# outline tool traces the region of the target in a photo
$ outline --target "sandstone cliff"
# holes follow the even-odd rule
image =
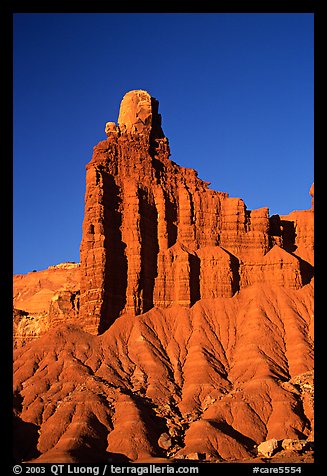
[[[161,128],[161,117],[158,113],[158,102],[145,91],[128,92],[122,100],[117,126],[113,121],[106,124],[107,139],[95,146],[92,159],[87,166],[84,222],[81,249],[81,296],[80,323],[84,329],[95,334],[104,331],[123,313],[141,314],[154,307],[167,307],[175,303],[189,307],[201,299],[211,297],[231,297],[242,288],[258,282],[271,282],[297,289],[309,282],[313,274],[313,210],[293,213],[286,217],[269,216],[268,208],[249,211],[241,198],[232,198],[226,193],[209,190],[208,183],[199,179],[195,170],[180,167],[169,159],[170,153],[168,141]]]

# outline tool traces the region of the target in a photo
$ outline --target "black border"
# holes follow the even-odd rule
[[[323,328],[325,317],[319,306],[323,292],[322,286],[325,270],[322,259],[324,255],[322,247],[323,208],[321,187],[324,176],[320,171],[322,156],[322,94],[324,81],[323,32],[327,28],[322,11],[323,0],[266,0],[256,1],[228,0],[216,2],[214,10],[212,2],[201,2],[201,10],[196,10],[193,3],[188,10],[176,4],[171,8],[167,3],[162,7],[157,1],[149,5],[145,1],[129,5],[125,2],[108,2],[96,0],[82,3],[71,0],[65,1],[48,1],[41,4],[34,1],[9,1],[3,0],[0,4],[0,22],[1,72],[0,76],[1,94],[1,123],[2,181],[2,214],[5,218],[2,222],[2,259],[0,287],[1,291],[1,331],[0,360],[2,367],[0,402],[0,417],[3,439],[9,448],[1,447],[0,472],[8,476],[12,474],[12,377],[13,373],[12,362],[12,282],[13,268],[12,264],[13,248],[13,169],[12,165],[13,155],[13,14],[18,13],[235,13],[314,13],[314,58],[315,62],[314,137],[315,156],[314,163],[315,191],[315,272],[316,276],[315,295],[315,307],[316,311],[315,324],[315,431],[316,435],[315,446],[315,463],[284,465],[301,467],[301,474],[322,474],[323,454],[323,441],[324,415],[321,413],[324,399],[322,388],[323,372],[320,361],[324,358],[322,337],[324,337]],[[215,469],[222,474],[235,471],[239,474],[253,474],[254,463],[198,464],[200,475],[209,469]],[[269,468],[284,466],[283,464],[273,463],[265,465],[258,466]],[[50,474],[50,464],[46,464],[46,474]],[[3,470],[3,462],[6,468]]]

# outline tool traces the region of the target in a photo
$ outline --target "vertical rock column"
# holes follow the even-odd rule
[[[145,187],[141,187],[138,192],[139,196],[140,233],[141,235],[141,273],[139,285],[140,293],[142,299],[140,312],[144,313],[153,307],[153,297],[155,281],[157,274],[157,256],[159,251],[158,240],[158,215],[152,191]]]
[[[104,190],[101,175],[95,166],[91,165],[87,167],[85,205],[86,211],[83,224],[83,235],[80,252],[81,266],[81,286],[80,309],[80,317],[83,321],[83,328],[87,331],[96,334],[99,328],[101,317],[101,308],[103,300],[105,260],[106,260],[105,239],[103,225],[104,212],[103,205],[103,194]]]
[[[126,246],[125,250],[127,262],[127,278],[126,301],[125,311],[140,315],[142,307],[141,298],[139,290],[139,286],[141,271],[141,237],[140,228],[139,205],[138,186],[136,182],[130,180],[124,182],[123,207],[124,211],[122,221],[122,239]]]
[[[104,279],[101,308],[101,319],[99,328],[99,332],[106,330],[122,312],[126,303],[127,271],[127,263],[125,250],[126,246],[122,236],[123,198],[122,189],[119,182],[115,176],[107,172],[103,172],[103,221],[105,257],[104,260]]]
[[[80,253],[81,259],[81,290],[80,319],[85,330],[94,334],[105,331],[120,314],[125,307],[126,301],[127,273],[127,263],[125,251],[126,246],[123,240],[121,229],[122,225],[122,192],[113,175],[109,173],[103,165],[96,162],[91,162],[87,169],[85,208],[83,227],[83,234]]]
[[[244,201],[238,198],[227,198],[222,201],[222,211],[221,224],[220,241],[219,245],[226,249],[237,256],[240,256],[244,251],[242,244],[242,239],[244,235],[246,227],[246,211]]]
[[[178,218],[178,233],[177,238],[179,242],[194,249],[196,236],[195,237],[194,214],[194,208],[193,204],[192,197],[186,185],[181,184],[178,189],[178,201],[179,205],[178,209],[179,213]]]
[[[125,311],[137,315],[147,311],[153,306],[153,293],[155,278],[157,274],[158,234],[158,214],[153,197],[147,191],[134,181],[128,180],[124,186],[124,203],[123,207],[124,211],[122,225],[122,239],[126,246],[125,252],[127,263],[127,278],[126,301]]]
[[[154,297],[154,305],[158,307],[166,307],[174,304],[178,304],[184,306],[189,306],[199,299],[199,271],[199,258],[182,245],[178,243],[165,250],[161,250],[158,255],[158,275],[155,280]]]
[[[166,250],[169,246],[169,238],[168,225],[166,215],[167,215],[165,194],[163,188],[157,185],[154,189],[154,197],[155,205],[157,212],[157,226],[158,242],[158,246],[160,250]]]
[[[154,155],[159,140],[163,141],[164,149],[168,157],[169,151],[161,127],[161,118],[158,112],[158,102],[145,91],[135,90],[126,94],[121,103],[117,127],[114,122],[108,122],[105,129],[108,139],[99,143],[94,149],[94,154],[88,167],[82,242],[81,247],[81,294],[80,323],[85,330],[94,333],[104,332],[122,312],[130,312],[134,315],[139,314],[153,307],[153,295],[155,280],[157,274],[158,232],[163,240],[166,233],[162,221],[158,231],[158,215],[153,190],[155,184]]]
[[[220,193],[209,190],[201,191],[194,191],[193,197],[195,216],[195,220],[197,244],[199,247],[216,246],[219,241],[219,233],[221,226],[221,202],[221,198],[225,195]]]
[[[197,255],[200,260],[200,291],[201,299],[215,298],[220,297],[232,297],[235,284],[234,286],[234,277],[230,255],[219,246],[206,246],[197,251]]]
[[[260,208],[248,212],[248,224],[246,236],[247,246],[248,252],[256,257],[263,256],[268,252],[270,245],[269,233],[270,231],[269,212],[268,208]]]
[[[153,140],[157,137],[164,137],[161,128],[161,118],[158,112],[158,102],[145,91],[141,90],[135,90],[127,93],[122,100],[118,119],[119,127],[122,135],[122,139],[127,138],[130,145],[129,151],[125,144],[124,159],[127,163],[122,162],[121,173],[121,179],[124,189],[124,209],[122,229],[123,240],[126,244],[127,274],[126,306],[124,311],[140,314],[153,307],[153,291],[157,268],[158,240],[158,214],[153,196],[146,184],[149,180],[152,186],[151,176],[153,172],[151,153]],[[123,177],[127,170],[129,177]],[[133,145],[137,146],[133,155]]]

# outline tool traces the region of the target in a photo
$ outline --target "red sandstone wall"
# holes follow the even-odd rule
[[[85,207],[81,253],[81,301],[80,318],[85,330],[95,333],[102,332],[122,313],[141,314],[155,306],[166,307],[174,303],[188,306],[203,298],[234,295],[241,287],[264,281],[297,288],[311,280],[313,259],[313,210],[294,212],[287,217],[270,217],[267,208],[249,211],[241,198],[230,198],[227,193],[210,190],[207,183],[198,178],[196,171],[178,166],[170,158],[169,142],[162,132],[157,102],[144,91],[132,91],[123,98],[118,123],[106,123],[107,139],[95,146],[91,162],[87,165]]]

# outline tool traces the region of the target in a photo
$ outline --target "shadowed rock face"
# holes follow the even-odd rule
[[[168,141],[162,131],[157,101],[146,92],[137,90],[125,94],[117,123],[106,123],[107,139],[95,146],[92,159],[87,166],[85,205],[80,264],[64,263],[42,271],[14,277],[15,332],[14,395],[16,442],[15,457],[17,461],[29,459],[39,462],[160,461],[183,458],[218,461],[259,461],[257,446],[261,443],[277,440],[279,450],[290,451],[282,461],[303,461],[293,448],[304,447],[313,435],[313,209],[293,212],[286,216],[269,216],[267,208],[249,211],[241,199],[229,197],[227,193],[210,190],[194,170],[180,167],[171,161]],[[31,444],[23,450],[19,447],[26,432]]]

